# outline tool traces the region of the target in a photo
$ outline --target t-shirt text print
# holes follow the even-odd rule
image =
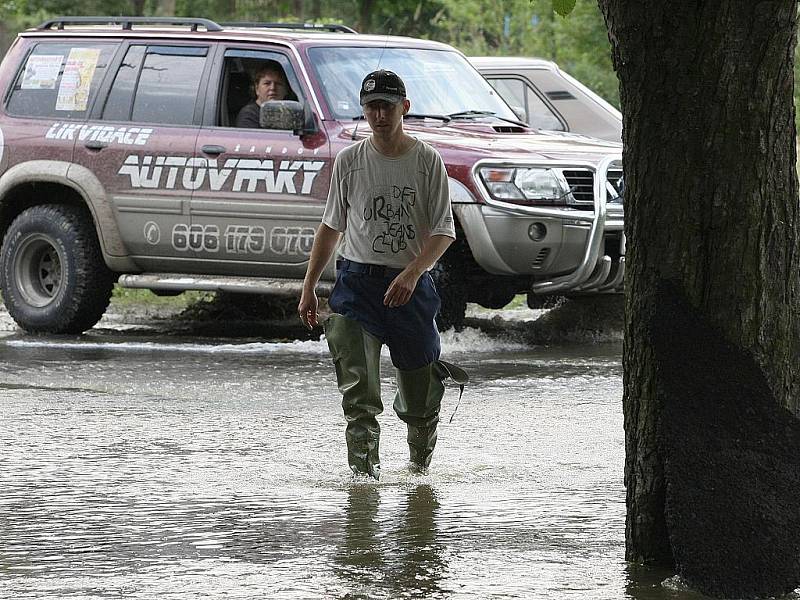
[[[371,202],[364,209],[364,221],[375,221],[381,224],[382,229],[375,237],[372,242],[372,251],[379,254],[389,253],[396,254],[407,249],[408,245],[407,241],[415,239],[416,235],[414,225],[411,221],[411,212],[416,202],[416,189],[406,186],[393,186],[380,190],[376,190]]]
[[[342,151],[336,158],[323,223],[338,231],[344,232],[344,240],[339,251],[341,256],[359,262],[403,268],[418,255],[431,235],[455,236],[453,220],[450,204],[447,174],[441,157],[431,146],[419,140],[402,156],[395,158],[387,157],[379,153],[368,138]]]

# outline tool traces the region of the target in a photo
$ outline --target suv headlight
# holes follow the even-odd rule
[[[546,168],[524,167],[513,168],[503,167],[485,167],[478,170],[481,178],[488,191],[493,198],[506,202],[523,205],[554,204],[566,204],[574,201],[569,187],[565,179],[558,173],[551,169]]]

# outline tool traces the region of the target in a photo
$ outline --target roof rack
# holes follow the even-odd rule
[[[208,31],[223,31],[222,27],[217,23],[208,19],[198,18],[164,17],[138,17],[116,16],[91,16],[89,17],[59,17],[48,20],[39,25],[37,29],[54,29],[63,30],[66,25],[120,25],[123,30],[131,30],[134,25],[156,24],[161,25],[177,25],[190,26],[191,31],[197,31],[199,27],[203,27]]]
[[[273,22],[224,22],[221,26],[237,28],[256,28],[275,29],[298,30],[308,30],[325,31],[357,34],[357,31],[347,26],[339,24],[328,24]]]

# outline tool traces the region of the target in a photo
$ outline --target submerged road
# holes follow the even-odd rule
[[[668,573],[633,568],[624,562],[624,515],[621,345],[617,342],[532,346],[472,328],[443,335],[444,356],[468,369],[473,379],[452,422],[448,422],[458,395],[456,387],[447,388],[438,444],[430,472],[422,477],[408,471],[404,426],[391,411],[393,371],[386,355],[383,362],[382,481],[354,481],[347,469],[340,402],[325,341],[264,342],[251,339],[185,338],[114,325],[78,337],[32,336],[9,332],[0,337],[0,598],[133,598],[140,599],[251,598],[440,598],[693,599]]]

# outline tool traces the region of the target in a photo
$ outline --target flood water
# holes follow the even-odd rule
[[[340,401],[325,341],[270,343],[91,333],[79,338],[37,337],[14,334],[0,339],[0,598],[133,598],[137,599],[254,598],[286,599],[359,598],[699,599],[664,573],[625,564],[621,345],[617,343],[532,347],[469,330],[445,333],[443,357],[464,366],[473,378],[451,423],[458,391],[448,387],[434,460],[427,476],[409,473],[404,425],[391,411],[393,372],[387,355],[383,360],[382,473],[380,482],[354,481],[347,466]]]

